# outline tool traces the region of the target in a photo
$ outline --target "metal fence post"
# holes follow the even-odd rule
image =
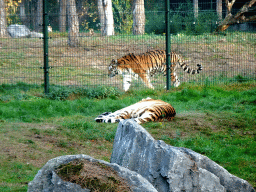
[[[170,0],[165,0],[166,6],[166,13],[165,17],[166,27],[166,78],[167,76],[166,87],[168,91],[170,88]]]
[[[43,33],[44,39],[43,37],[44,43],[44,86],[45,94],[48,94],[49,92],[49,73],[48,56],[48,19],[47,0],[43,0]]]

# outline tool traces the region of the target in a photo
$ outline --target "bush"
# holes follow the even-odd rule
[[[148,33],[162,34],[165,33],[165,12],[155,11],[146,12],[146,19],[145,32]]]
[[[121,94],[120,90],[114,87],[109,87],[99,86],[99,87],[92,89],[88,89],[86,93],[86,96],[90,98],[96,98],[100,99],[109,97],[111,98],[115,98],[121,95]]]
[[[196,19],[194,16],[193,5],[192,3],[188,1],[188,2],[179,4],[178,8],[171,10],[170,17],[170,30],[172,34],[183,33],[187,34],[188,35],[197,35],[205,33],[209,33],[213,31],[216,27],[216,21],[218,21],[218,17],[214,10],[200,11],[199,9],[198,13],[198,17]],[[165,33],[165,13],[164,11],[160,11],[155,8],[155,10],[151,12],[150,11],[146,12],[146,19],[147,17],[146,26],[146,33],[151,33],[160,34]]]
[[[107,98],[109,97],[114,99],[119,96],[121,95],[121,91],[118,88],[112,87],[99,86],[95,88],[88,88],[74,87],[57,86],[55,85],[50,87],[50,91],[46,96],[46,98],[53,100],[64,100],[68,99],[71,95],[85,96],[91,99],[91,98],[95,98],[100,99]]]
[[[120,33],[131,34],[132,30],[132,26],[133,20],[131,4],[129,1],[121,0],[113,0],[112,3],[114,12],[113,13],[114,16],[115,30],[116,31]]]
[[[48,98],[54,100],[63,100],[67,99],[70,95],[70,94],[74,92],[74,90],[72,90],[72,88],[61,86],[51,86],[50,88],[50,92],[45,96]]]

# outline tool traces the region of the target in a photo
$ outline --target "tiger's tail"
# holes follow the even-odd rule
[[[189,67],[190,66],[186,64],[184,60],[179,57],[178,60],[180,62],[178,62],[181,68],[183,68],[184,71],[188,73],[193,74],[200,73],[201,70],[202,72],[202,66],[201,64],[197,64],[197,69],[192,69]]]
[[[180,64],[182,63],[179,63],[180,67],[183,68],[184,71],[188,73],[193,74],[200,73],[200,72],[202,69],[202,65],[201,64],[197,64],[197,69],[192,69],[184,62],[185,63]]]

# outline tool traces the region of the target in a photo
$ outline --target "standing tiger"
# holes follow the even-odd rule
[[[162,50],[156,50],[150,51],[142,54],[136,55],[132,53],[124,56],[117,60],[113,59],[111,63],[108,68],[108,73],[109,77],[113,77],[118,74],[123,74],[123,88],[126,92],[130,87],[132,78],[137,78],[138,75],[148,88],[154,89],[154,88],[150,81],[150,76],[154,75],[158,72],[162,73],[166,76],[166,51]],[[184,69],[187,73],[193,74],[198,73],[202,70],[202,66],[199,64],[197,64],[197,69],[191,69],[185,62],[182,57],[174,52],[172,52],[170,58],[172,64],[171,71],[171,80],[174,86],[177,87],[180,85],[180,81],[175,71],[176,71],[178,65]]]
[[[172,120],[175,116],[176,114],[175,110],[170,104],[165,102],[161,100],[155,100],[148,97],[148,98],[142,100],[134,104],[119,110],[112,113],[111,112],[107,112],[103,113],[96,118],[95,117],[95,121],[101,123],[101,122],[106,123],[114,123],[123,121],[125,119],[132,119],[139,124],[151,121],[161,121],[164,119],[168,120]]]

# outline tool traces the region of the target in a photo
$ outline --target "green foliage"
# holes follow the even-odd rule
[[[0,102],[7,102],[13,100],[29,100],[31,97],[28,92],[29,92],[32,90],[37,90],[41,88],[40,86],[32,84],[28,84],[19,82],[20,83],[14,84],[4,84],[0,85]]]
[[[90,98],[90,99],[94,98],[101,99],[110,97],[111,98],[116,98],[120,96],[121,95],[121,91],[118,89],[114,87],[99,86],[95,88],[86,88],[76,87],[56,86],[51,86],[50,91],[46,96],[46,98],[53,100],[65,100],[73,96],[84,96]]]
[[[248,81],[249,80],[241,75],[237,75],[236,77],[235,75],[235,79],[234,77],[235,81],[236,81],[240,83]]]
[[[51,86],[50,88],[50,92],[46,95],[46,99],[47,98],[54,100],[66,100],[70,95],[70,94],[74,93],[75,89],[71,87],[59,86]]]
[[[213,31],[216,26],[216,22],[218,19],[217,14],[212,10],[202,11],[198,10],[198,17],[196,18],[194,17],[193,4],[189,2],[188,2],[184,4],[181,3],[179,6],[177,10],[173,10],[173,13],[171,17],[171,32],[175,34],[183,32],[188,35],[197,35],[205,33],[209,33]]]
[[[191,2],[187,1],[186,3],[179,3],[179,5],[176,9],[172,9],[170,15],[170,29],[172,34],[183,33],[187,34],[188,35],[198,35],[211,32],[215,29],[216,25],[216,21],[218,21],[218,19],[217,15],[214,10],[200,11],[199,9],[198,13],[198,17],[196,19],[194,16],[193,5]],[[163,10],[159,10],[156,5],[156,8],[151,12],[146,12],[146,19],[147,17],[146,26],[146,31],[147,33],[151,33],[160,34],[165,33],[165,13]]]
[[[28,91],[32,89],[37,89],[41,87],[42,86],[40,86],[36,84],[28,84],[21,82],[19,82],[15,84],[1,84],[0,87],[0,93],[9,93],[24,91],[24,92]]]
[[[218,17],[215,11],[213,10],[206,10],[208,11],[200,12],[199,11],[198,18],[196,20],[194,27],[191,28],[194,30],[191,31],[193,35],[193,31],[194,31],[194,34],[199,35],[197,34],[210,33],[214,31],[214,30],[217,26]],[[189,34],[191,34],[190,32]]]
[[[115,98],[121,95],[121,91],[118,89],[114,87],[107,87],[103,86],[99,86],[93,89],[88,89],[86,92],[86,96],[90,98],[96,98],[101,99],[109,97],[111,98]]]
[[[152,33],[157,34],[161,34],[165,33],[165,13],[162,11],[158,11],[156,7],[156,10],[150,11],[145,13],[146,18],[145,31],[146,33],[150,34]]]
[[[132,26],[133,20],[131,3],[130,1],[122,0],[114,0],[112,1],[113,9],[113,14],[114,18],[115,30],[120,33],[129,34],[131,34],[132,30]]]

